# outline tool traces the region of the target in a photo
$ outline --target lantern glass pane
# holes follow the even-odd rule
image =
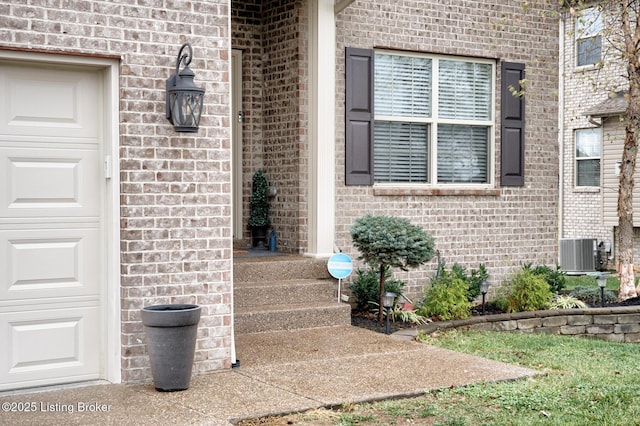
[[[179,92],[171,93],[171,108],[174,127],[198,127],[202,110],[203,97],[202,93]]]

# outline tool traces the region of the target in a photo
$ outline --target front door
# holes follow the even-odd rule
[[[242,109],[242,52],[239,50],[232,50],[232,95],[231,99],[232,129],[232,163],[233,171],[232,175],[233,219],[233,236],[234,240],[243,240],[243,201],[242,196],[243,192],[242,147],[242,131],[244,115]]]
[[[0,263],[0,390],[98,379],[104,362],[103,311],[105,275],[104,212],[105,195],[101,154],[103,128],[101,104],[103,98],[101,74],[97,70],[59,65],[39,65],[14,61],[0,61]]]

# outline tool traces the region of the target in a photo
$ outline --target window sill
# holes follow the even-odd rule
[[[594,71],[599,70],[602,68],[599,64],[595,63],[597,64],[590,64],[581,66],[575,65],[573,69],[574,73],[582,73]]]
[[[600,187],[574,187],[573,190],[574,193],[599,193],[600,191]]]
[[[379,196],[501,196],[501,190],[494,188],[426,188],[390,187],[374,187],[373,190],[374,195]]]

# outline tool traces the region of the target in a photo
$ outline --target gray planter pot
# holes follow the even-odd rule
[[[202,308],[196,305],[180,304],[170,304],[168,305],[155,305],[141,308],[141,315],[147,342],[147,347],[149,355],[153,379],[155,388],[160,391],[176,391],[188,389],[190,382],[194,357],[198,323]]]

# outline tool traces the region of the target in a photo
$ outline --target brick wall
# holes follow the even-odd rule
[[[138,308],[146,305],[169,303],[198,303],[203,309],[198,335],[195,372],[230,367],[231,282],[230,147],[229,143],[228,2],[220,0],[182,1],[149,0],[137,2],[83,1],[56,2],[36,0],[27,3],[1,0],[0,46],[26,50],[41,50],[61,53],[120,57],[120,102],[119,109],[121,204],[121,261],[122,379],[127,382],[151,378]],[[193,45],[195,60],[190,64],[196,75],[196,84],[206,87],[204,112],[199,133],[192,135],[177,135],[165,118],[165,79],[173,72],[179,47],[186,40]]]
[[[555,264],[557,258],[558,202],[558,145],[557,140],[558,20],[541,18],[542,14],[550,15],[552,6],[543,1],[510,2],[449,0],[399,2],[392,0],[363,1],[357,0],[337,16],[337,112],[336,116],[337,186],[337,245],[356,257],[357,253],[351,244],[349,229],[355,219],[367,213],[398,215],[408,218],[434,236],[438,248],[449,267],[456,261],[471,270],[484,262],[493,284],[500,284],[511,272],[526,262]],[[438,191],[428,192],[376,191],[371,187],[344,185],[344,47],[383,48],[473,57],[494,58],[500,61],[525,62],[528,82],[526,101],[526,167],[525,186],[521,188],[502,188],[497,191],[473,191],[465,195],[442,195]],[[395,275],[408,281],[410,294],[418,295],[433,273],[435,265],[433,261],[420,269]],[[500,136],[499,132],[500,94],[498,79],[496,90],[496,181],[499,188]]]

